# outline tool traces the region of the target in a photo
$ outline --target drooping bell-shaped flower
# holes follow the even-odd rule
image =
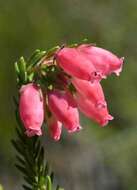
[[[66,47],[57,52],[55,57],[58,64],[66,73],[70,75],[84,80],[88,80],[93,82],[93,81],[97,80],[97,81],[101,80],[101,73],[96,71],[96,69],[95,67],[87,57],[88,56],[84,56],[77,48],[70,48]]]
[[[122,71],[122,67],[124,58],[119,58],[115,55],[109,51],[102,48],[101,48],[94,46],[86,44],[82,44],[84,45],[80,45],[77,49],[81,52],[82,52],[84,56],[88,58],[91,62],[91,64],[93,64],[97,70],[97,72],[101,72],[101,73],[103,76],[103,78],[106,78],[106,76],[112,74],[110,73],[115,73],[118,77],[121,71]]]
[[[113,119],[113,118],[108,112],[107,107],[101,107],[97,108],[90,100],[85,98],[81,95],[78,93],[76,93],[75,97],[79,108],[81,112],[82,112],[88,117],[91,119],[92,119],[96,122],[102,126],[104,126],[108,124],[108,121]]]
[[[91,83],[91,82],[84,80],[83,80],[76,78],[73,77],[71,80],[72,83],[78,92],[82,95],[83,95],[83,97],[90,100],[95,106],[96,107],[103,107],[107,106],[104,95],[102,87],[100,83],[98,82]]]
[[[20,117],[22,122],[23,122],[25,129],[26,127],[26,132],[27,136],[31,136],[38,135],[38,136],[42,134],[41,129],[42,124],[44,119],[44,113],[43,98],[42,93],[39,87],[35,84],[29,83],[31,84],[24,85],[21,87],[20,92],[19,109]]]
[[[56,119],[53,115],[51,115],[47,118],[47,122],[51,137],[56,141],[60,140],[60,138],[62,130],[62,123]]]
[[[81,127],[80,128],[79,119],[79,115],[78,110],[74,101],[70,93],[65,91],[54,90],[48,93],[48,104],[49,108],[52,113],[56,118],[58,120],[59,120],[70,133],[72,132],[79,131]]]

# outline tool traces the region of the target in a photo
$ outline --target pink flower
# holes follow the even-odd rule
[[[47,121],[50,132],[51,137],[56,141],[60,140],[60,138],[62,130],[62,123],[56,119],[52,114],[51,116],[47,118]]]
[[[51,91],[48,95],[48,103],[50,111],[51,111],[56,118],[58,120],[67,128],[70,133],[73,132],[80,130],[79,118],[79,114],[75,103],[70,93],[64,91],[54,90],[55,91]]]
[[[101,73],[103,76],[103,78],[106,78],[106,76],[112,73],[115,73],[118,77],[122,70],[123,60],[123,58],[119,58],[115,55],[107,50],[101,48],[86,44],[82,45],[80,45],[77,49],[81,52],[82,52],[84,56],[88,58],[91,62],[91,64],[93,64],[97,70],[97,72],[101,72]]]
[[[81,52],[76,49],[78,48],[69,48],[65,47],[57,53],[56,52],[56,57],[55,55],[58,64],[66,73],[70,75],[81,79],[86,80],[92,81],[97,80],[97,81],[101,80],[101,76],[100,72],[97,72],[95,67],[87,57],[88,56],[84,56]]]
[[[104,126],[108,124],[108,121],[113,119],[113,118],[108,112],[107,107],[98,108],[96,107],[95,106],[91,101],[85,98],[81,95],[77,93],[76,94],[76,99],[78,106],[81,111],[82,112],[88,117],[92,119],[98,123],[102,126]]]
[[[82,95],[84,96],[82,97],[89,99],[94,105],[95,103],[95,107],[102,107],[107,106],[104,95],[103,90],[99,82],[96,82],[92,83],[88,81],[79,79],[77,78],[72,78],[71,81],[74,86],[78,92]]]
[[[43,97],[41,92],[40,94],[40,90],[38,86],[34,84],[30,83],[30,84],[25,85],[21,87],[20,92],[19,109],[20,116],[25,128],[26,128],[26,132],[27,136],[41,135],[42,134],[41,129],[42,124],[44,119],[44,114],[43,101]]]

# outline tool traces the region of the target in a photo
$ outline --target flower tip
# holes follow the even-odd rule
[[[123,65],[124,61],[124,59],[126,58],[122,57],[120,59],[120,68],[114,71],[114,73],[118,76],[119,76],[122,70]]]
[[[83,129],[82,128],[79,124],[78,126],[73,129],[68,130],[69,133],[78,132]]]
[[[83,129],[82,126],[79,125],[77,128],[76,132],[78,132]]]
[[[57,135],[52,138],[56,141],[59,141],[60,139],[60,135]]]
[[[36,135],[39,136],[43,135],[42,134],[42,133],[41,129],[37,130],[33,129],[27,129],[25,133],[28,137],[32,137]]]
[[[100,122],[101,127],[105,127],[108,123],[110,121],[114,119],[114,117],[109,114],[105,119],[104,117],[104,120]]]
[[[102,79],[105,79],[108,78],[104,75],[102,75]]]
[[[113,72],[116,74],[116,76],[120,76],[120,74],[122,70],[122,64],[121,67]]]
[[[107,118],[109,120],[113,120],[115,118],[109,114]]]

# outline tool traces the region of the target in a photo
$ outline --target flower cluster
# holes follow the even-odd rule
[[[20,91],[20,97],[19,106],[20,116],[26,130],[26,134],[29,136],[40,135],[42,134],[41,129],[43,122],[46,122],[50,132],[51,136],[55,141],[59,140],[61,135],[62,129],[62,125],[67,129],[69,133],[75,132],[79,131],[82,127],[80,126],[79,115],[78,109],[91,119],[96,122],[101,126],[107,125],[109,120],[112,120],[113,118],[109,113],[103,91],[100,81],[105,78],[112,73],[119,75],[122,69],[123,62],[123,58],[119,58],[112,53],[104,49],[88,44],[84,44],[74,47],[64,47],[59,49],[49,56],[46,56],[41,63],[42,64],[37,66],[38,73],[32,81],[27,84],[21,86]],[[44,68],[45,70],[41,69]]]

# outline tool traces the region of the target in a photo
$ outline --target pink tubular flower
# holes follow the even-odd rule
[[[43,97],[41,92],[40,94],[40,90],[38,86],[34,84],[30,83],[30,84],[25,85],[21,87],[20,92],[19,109],[20,116],[25,128],[26,128],[26,132],[27,136],[32,137],[30,136],[38,135],[38,136],[42,134],[41,129],[42,124],[44,119],[44,114],[43,101]]]
[[[107,106],[104,95],[103,90],[100,83],[98,82],[91,83],[91,82],[84,80],[83,80],[76,78],[72,78],[71,81],[72,83],[75,87],[78,92],[82,95],[84,96],[82,97],[89,99],[94,105],[95,103],[95,107],[105,107]]]
[[[85,56],[79,51],[78,52],[77,48],[69,48],[65,47],[57,53],[56,54],[56,59],[58,64],[64,71],[70,75],[84,80],[88,80],[93,82],[93,81],[97,80],[97,81],[101,80],[101,77],[100,72],[96,72],[96,69],[89,59]]]
[[[108,124],[108,121],[113,119],[113,118],[108,112],[107,107],[98,108],[96,107],[95,106],[90,100],[83,98],[83,96],[79,95],[81,94],[76,93],[76,99],[78,106],[81,111],[82,112],[88,117],[92,119],[98,123],[102,126],[104,126]]]
[[[49,108],[52,113],[57,119],[58,120],[67,128],[70,133],[73,132],[77,131],[81,129],[79,122],[79,114],[75,103],[70,93],[64,91],[54,90],[55,91],[51,91],[48,95],[48,102]]]
[[[56,141],[60,140],[60,138],[62,130],[62,123],[56,119],[52,114],[51,116],[47,118],[47,121],[50,132],[51,137]]]
[[[95,67],[97,70],[97,72],[101,72],[101,73],[103,76],[103,78],[106,78],[106,76],[112,73],[115,73],[118,77],[122,70],[123,60],[125,58],[119,58],[115,55],[107,50],[101,48],[86,44],[82,45],[80,45],[77,49],[85,55],[91,62]]]

